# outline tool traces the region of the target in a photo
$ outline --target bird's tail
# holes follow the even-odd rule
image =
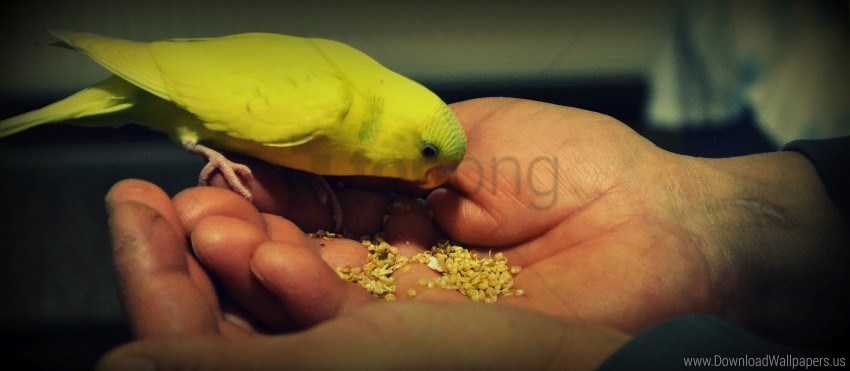
[[[0,139],[38,125],[63,122],[84,118],[98,118],[105,115],[123,111],[133,107],[139,89],[116,76],[112,76],[106,80],[82,90],[66,98],[39,109],[0,121]]]

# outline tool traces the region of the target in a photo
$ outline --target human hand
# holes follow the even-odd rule
[[[528,293],[525,297],[499,299],[501,304],[529,308],[560,317],[611,325],[629,333],[678,313],[711,312],[755,330],[784,312],[785,307],[768,305],[789,296],[746,298],[758,281],[771,283],[770,269],[789,260],[782,256],[769,256],[756,267],[732,258],[760,256],[756,241],[782,238],[799,231],[772,233],[776,214],[760,207],[779,193],[770,188],[762,195],[752,183],[787,188],[792,194],[805,195],[782,205],[784,210],[799,210],[823,221],[835,216],[811,168],[799,155],[786,153],[763,155],[755,166],[751,157],[713,161],[678,156],[659,150],[611,118],[589,112],[525,101],[486,99],[454,105],[471,138],[469,156],[445,191],[439,190],[429,197],[436,221],[454,240],[486,250],[499,249],[524,269],[515,282]],[[184,224],[190,226],[196,257],[227,287],[227,292],[262,325],[279,330],[298,324],[309,326],[357,309],[375,300],[358,287],[339,281],[332,268],[358,264],[365,253],[358,243],[343,239],[320,241],[304,237],[301,230],[285,220],[256,210],[287,216],[308,231],[331,224],[329,215],[302,182],[282,182],[275,176],[257,176],[254,207],[227,192],[204,188],[187,191],[174,199]],[[420,251],[443,236],[419,203],[400,197],[400,202],[413,202],[413,208],[390,208],[387,223],[380,222],[393,200],[385,193],[393,188],[391,184],[357,187],[356,181],[339,191],[346,221],[343,229],[355,235],[385,231],[388,239],[409,253]],[[803,219],[796,213],[790,216],[801,229],[820,231],[830,247],[842,238],[834,223]],[[776,181],[775,167],[762,165],[777,157],[800,178],[792,185]],[[453,292],[435,289],[416,295],[417,301],[465,301]],[[397,278],[400,293],[415,285],[418,277],[435,273],[423,268]],[[835,268],[820,261],[818,282],[834,277]],[[795,321],[785,320],[779,331],[795,334]],[[802,309],[799,321],[811,321],[813,312]],[[529,172],[504,171],[512,163]],[[517,148],[517,153],[503,153],[505,148]],[[569,144],[554,140],[569,137]]]
[[[177,196],[173,202],[157,186],[141,181],[129,180],[118,183],[107,196],[116,265],[124,306],[134,332],[140,340],[114,350],[101,360],[98,369],[209,369],[352,368],[389,369],[443,366],[477,368],[489,366],[542,368],[568,364],[575,369],[593,369],[628,340],[628,336],[609,329],[577,324],[530,311],[468,303],[378,303],[359,307],[303,332],[272,336],[264,335],[254,319],[235,309],[227,297],[216,293],[209,278],[189,252],[187,231],[195,244],[205,245],[195,238],[223,238],[222,245],[236,241],[232,259],[245,259],[238,247],[257,234],[253,227],[269,233],[273,238],[263,243],[286,245],[292,237],[272,232],[288,222],[276,217],[262,214],[240,202],[239,196],[221,189],[201,188]],[[284,312],[256,312],[260,308],[279,308],[279,303],[250,277],[239,276],[241,269],[226,270],[221,262],[206,262],[218,268],[227,287],[242,294],[243,305],[251,307],[267,325],[274,324],[278,329],[292,325]],[[229,222],[230,229],[214,237],[203,237],[205,228],[226,227]],[[191,200],[194,196],[217,199],[203,207]],[[197,215],[207,215],[203,220],[196,220]]]
[[[424,204],[404,196],[389,196],[394,185],[346,181],[346,187],[336,191],[343,209],[344,231],[353,236],[380,233],[404,255],[413,256],[447,236],[483,253],[502,251],[511,264],[523,267],[514,284],[525,291],[525,296],[500,298],[498,304],[520,307],[560,317],[609,326],[631,333],[678,314],[717,311],[710,278],[711,269],[689,232],[669,214],[674,199],[655,193],[662,176],[671,177],[675,156],[657,148],[614,119],[593,112],[520,100],[488,99],[461,103],[453,106],[469,134],[468,156],[448,185],[428,197],[435,218],[429,218]],[[219,279],[239,304],[265,325],[279,330],[291,315],[299,324],[310,326],[375,300],[356,285],[340,282],[333,268],[362,265],[366,252],[359,242],[347,239],[317,240],[305,237],[303,232],[330,225],[326,207],[316,203],[310,187],[291,177],[285,180],[260,164],[252,164],[257,182],[253,183],[254,205],[219,190],[201,188],[185,191],[175,198],[175,208],[192,237],[194,251],[204,267]],[[406,290],[417,289],[416,301],[468,301],[454,291],[424,288],[417,284],[421,278],[433,278],[437,273],[419,264],[407,272],[395,272],[398,300],[407,300]],[[275,215],[282,215],[296,223],[300,228]],[[411,207],[388,207],[397,202]]]
[[[390,207],[388,223],[380,223],[390,199],[385,193],[391,185],[373,192],[354,186],[339,191],[347,221],[344,229],[356,236],[380,231],[408,257],[446,236],[482,253],[502,250],[512,264],[524,267],[515,282],[527,295],[500,299],[497,303],[526,308],[560,317],[607,325],[632,334],[672,316],[693,313],[713,314],[778,341],[803,342],[825,336],[818,327],[847,328],[838,310],[842,290],[850,281],[846,273],[848,233],[810,163],[798,153],[781,152],[727,159],[703,159],[677,155],[658,148],[615,119],[596,113],[531,101],[486,98],[451,105],[469,134],[468,156],[446,186],[427,197],[435,219],[428,218],[423,205],[416,203],[412,209]],[[303,323],[315,323],[368,301],[354,285],[337,285],[335,289],[319,289],[327,296],[349,298],[335,301],[324,314],[313,309],[322,300],[297,297],[308,282],[330,282],[336,279],[332,269],[277,255],[282,249],[261,250],[281,266],[254,264],[254,273],[273,275],[293,269],[304,274],[287,291],[287,311],[298,315]],[[413,287],[420,292],[414,300],[439,301],[466,299],[453,292],[436,289],[423,291],[417,280],[437,274],[421,267],[395,277],[399,293]],[[330,268],[360,264],[364,255],[351,254],[356,243],[337,239],[324,242],[323,255]],[[314,214],[325,207],[293,208],[260,206],[260,210],[289,217]],[[292,198],[280,196],[279,186],[268,191],[272,200]],[[789,302],[817,303],[800,307]],[[297,244],[308,250],[316,245]],[[807,236],[821,236],[820,242]],[[830,326],[811,326],[823,322]]]
[[[682,156],[659,149],[617,120],[597,113],[523,100],[486,98],[452,105],[470,138],[468,156],[444,190],[439,190],[428,198],[437,222],[448,235],[462,243],[505,251],[511,262],[524,268],[516,284],[527,289],[524,300],[505,302],[562,317],[609,325],[631,334],[669,317],[690,313],[713,314],[776,341],[807,346],[827,345],[850,332],[847,316],[850,254],[848,224],[831,201],[813,165],[803,156],[794,152],[779,152],[723,159],[706,159]]]

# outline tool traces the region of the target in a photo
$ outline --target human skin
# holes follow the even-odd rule
[[[272,360],[272,349],[290,349],[300,335],[321,344],[324,330],[328,349],[339,346],[329,334],[336,325],[347,335],[382,318],[393,318],[394,327],[370,326],[383,339],[399,338],[398,346],[413,346],[412,333],[458,334],[434,316],[417,319],[417,313],[456,309],[464,326],[488,329],[475,313],[507,322],[517,317],[535,324],[524,342],[539,345],[550,367],[581,349],[588,367],[593,367],[636,333],[656,323],[682,314],[703,313],[719,316],[776,341],[807,345],[828,344],[848,326],[840,308],[846,307],[849,231],[838,210],[830,201],[812,165],[801,154],[782,152],[715,160],[682,156],[661,150],[613,118],[593,112],[523,100],[487,98],[452,105],[469,137],[467,158],[445,186],[427,196],[427,204],[405,195],[412,187],[385,181],[345,179],[345,187],[337,190],[344,216],[343,231],[355,236],[380,232],[405,255],[412,255],[447,237],[482,254],[497,250],[522,269],[514,284],[526,292],[522,297],[501,297],[494,306],[473,304],[455,292],[420,287],[417,280],[437,274],[422,265],[396,275],[397,293],[414,287],[418,293],[413,299],[401,294],[396,303],[381,303],[358,286],[338,280],[334,268],[361,265],[366,253],[353,239],[310,239],[302,232],[330,226],[330,215],[313,194],[306,177],[289,173],[284,176],[263,164],[252,164],[254,205],[225,190],[207,187],[186,190],[171,200],[153,185],[134,181],[119,183],[107,197],[125,308],[136,335],[146,340],[115,351],[106,361],[131,354],[153,357],[154,351],[187,335],[199,349],[217,349],[234,357],[250,353],[250,342],[261,342]],[[506,337],[488,333],[481,349],[495,349]],[[581,338],[591,339],[593,351],[574,347]],[[519,363],[542,355],[516,355]],[[216,294],[210,276],[224,288]],[[242,351],[229,353],[222,350],[236,345]],[[282,334],[307,327],[307,332]]]

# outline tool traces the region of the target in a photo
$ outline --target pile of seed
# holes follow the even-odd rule
[[[369,253],[367,260],[362,267],[345,267],[337,269],[337,273],[343,280],[356,283],[375,296],[389,300],[395,300],[396,287],[393,273],[399,270],[407,271],[411,262],[422,263],[442,275],[434,279],[420,279],[418,283],[422,287],[455,290],[476,302],[494,303],[500,297],[524,295],[524,291],[520,289],[513,289],[513,277],[522,270],[519,266],[509,267],[507,259],[501,252],[480,259],[478,254],[462,247],[448,242],[441,242],[426,251],[409,258],[398,255],[398,249],[385,242],[382,236],[378,235],[373,238],[363,237],[360,241]],[[338,236],[320,231],[310,236],[330,238]],[[410,298],[417,295],[416,289],[409,289],[406,293]]]
[[[475,302],[494,303],[499,297],[510,296],[520,296],[524,294],[523,290],[513,289],[513,277],[521,271],[521,267],[517,266],[509,267],[507,259],[501,252],[480,259],[478,254],[462,247],[445,241],[439,243],[430,250],[416,255],[411,260],[424,264],[435,271],[440,272],[441,276],[433,280],[421,279],[418,284],[429,288],[436,287],[457,291]]]
[[[367,237],[361,238],[361,242],[368,252],[368,258],[362,267],[345,267],[337,269],[337,273],[343,280],[356,283],[377,297],[381,297],[387,300],[395,300],[395,281],[391,274],[400,269],[407,270],[409,261],[407,257],[397,255],[399,250],[388,243],[379,235],[372,240]]]

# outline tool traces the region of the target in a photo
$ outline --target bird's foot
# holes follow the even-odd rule
[[[214,173],[217,171],[221,172],[230,189],[246,198],[249,202],[252,198],[252,193],[246,185],[250,183],[253,179],[251,169],[245,165],[228,160],[223,154],[208,147],[198,144],[186,145],[187,150],[192,153],[198,154],[204,156],[208,162],[201,171],[199,178],[199,185],[208,185]]]
[[[332,218],[335,227],[334,232],[341,232],[342,224],[342,210],[338,199],[335,194],[335,193],[324,176],[316,175],[314,185],[320,202],[329,206],[330,208]]]

